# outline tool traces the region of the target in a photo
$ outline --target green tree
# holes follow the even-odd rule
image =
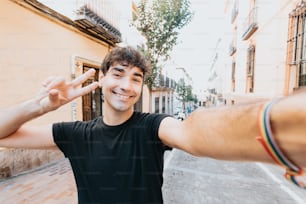
[[[151,1],[145,0],[141,0],[137,6],[138,14],[134,18],[132,25],[136,27],[146,39],[146,46],[142,47],[141,50],[146,57],[151,66],[152,70],[150,74],[147,75],[146,82],[150,89],[153,86],[157,76],[161,73],[161,67],[160,63],[165,60],[169,59],[169,55],[173,48],[177,43],[179,33],[178,31],[190,22],[193,14],[190,10],[190,4],[189,0],[155,0]]]
[[[186,102],[192,102],[197,103],[197,97],[192,92],[192,86],[186,84],[184,79],[180,78],[178,82],[176,87],[176,91],[178,96],[177,97],[178,100],[183,103],[183,109],[186,110]]]

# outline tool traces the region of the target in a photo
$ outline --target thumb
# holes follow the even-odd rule
[[[58,99],[59,94],[58,90],[54,89],[51,89],[49,92],[49,99],[51,103],[53,103],[57,101]]]

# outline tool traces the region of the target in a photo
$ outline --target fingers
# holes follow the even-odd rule
[[[95,72],[95,69],[91,69],[89,70],[82,75],[78,77],[71,82],[71,85],[75,87],[78,86],[83,83],[88,79],[95,74],[96,70]]]
[[[77,90],[76,92],[76,96],[74,98],[76,97],[85,95],[89,93],[97,88],[98,88],[99,85],[98,82],[94,82],[90,84]]]
[[[45,79],[45,80],[41,82],[41,86],[42,86],[40,90],[39,89],[39,94],[37,95],[37,99],[40,100],[45,97],[48,96],[49,92],[48,89],[49,91],[48,87],[52,81],[54,81],[56,77],[54,76],[49,76],[49,77]]]
[[[65,79],[62,77],[50,76],[42,82],[42,86],[46,88],[49,90],[59,85],[60,85],[65,82]],[[80,76],[73,80],[70,84],[74,87],[76,87],[82,84],[88,79],[94,75],[96,71],[94,70],[96,69],[91,69],[89,70]]]
[[[60,87],[61,85],[65,84],[65,78],[63,77],[49,77],[51,78],[47,79],[43,85],[48,90],[50,90],[56,87]]]
[[[95,70],[94,69],[90,69],[82,75],[78,77],[74,80],[72,82],[68,83],[65,81],[64,77],[55,77],[53,76],[48,78],[42,83],[44,95],[41,94],[41,98],[46,97],[48,94],[49,101],[53,104],[64,104],[78,97],[86,94],[89,93],[94,90],[99,86],[98,82],[94,82],[84,87],[80,86],[82,84],[88,79],[94,75],[95,74]]]
[[[42,82],[42,86],[45,87],[47,87],[55,78],[55,76],[51,76],[49,77]]]

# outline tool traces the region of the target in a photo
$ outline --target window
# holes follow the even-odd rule
[[[246,92],[248,93],[252,93],[254,90],[254,77],[255,59],[255,46],[253,45],[249,47],[247,52],[247,79]]]
[[[299,87],[304,86],[306,86],[306,64],[304,60],[303,62],[298,65],[300,65],[299,68],[299,84],[298,82]]]
[[[159,97],[156,97],[155,100],[155,113],[159,113],[159,99],[160,101]]]
[[[299,12],[292,12],[289,19],[289,23],[288,46],[288,53],[287,53],[290,65],[296,65],[297,73],[297,81],[296,86],[299,87],[306,86],[306,8],[304,5],[303,7],[299,7]]]
[[[171,95],[169,93],[167,96],[167,112],[168,114],[172,113],[170,99]]]
[[[298,22],[298,17],[296,18],[291,18],[290,20],[289,31],[290,29],[289,36],[289,41],[288,39],[289,47],[292,49],[289,49],[288,55],[292,56],[291,57],[291,64],[296,64],[297,58],[296,54],[298,53],[297,49],[297,45],[298,29],[297,24],[298,26],[297,20]]]
[[[162,113],[165,113],[166,111],[166,97],[164,96],[162,96]]]
[[[235,77],[236,67],[236,63],[234,60],[232,63],[232,91],[235,92]]]
[[[302,26],[301,31],[302,29],[301,37],[300,35],[301,41],[301,58],[299,60],[299,87],[302,86],[306,86],[306,19],[305,14],[304,14],[300,23]]]
[[[97,117],[102,115],[102,100],[103,100],[102,96],[102,92],[100,88],[97,88],[97,89],[88,94],[83,96],[82,99],[83,116],[83,120],[86,121],[91,120]],[[93,82],[94,81],[98,81],[98,71],[96,71],[95,76],[92,77],[86,81],[83,85],[84,86],[85,86]],[[85,66],[84,65],[83,70],[84,73],[94,67]]]
[[[134,111],[141,112],[142,112],[142,102],[143,104],[142,97],[142,93],[139,99],[134,105]]]

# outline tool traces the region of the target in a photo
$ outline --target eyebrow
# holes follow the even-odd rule
[[[113,66],[110,70],[110,71],[113,70],[117,71],[121,73],[125,72],[125,69],[127,68],[116,66],[114,68]],[[136,72],[132,74],[137,77],[143,78],[145,76],[143,74],[139,72]]]
[[[120,67],[112,67],[110,71],[114,70],[120,72],[125,72],[124,68]]]

